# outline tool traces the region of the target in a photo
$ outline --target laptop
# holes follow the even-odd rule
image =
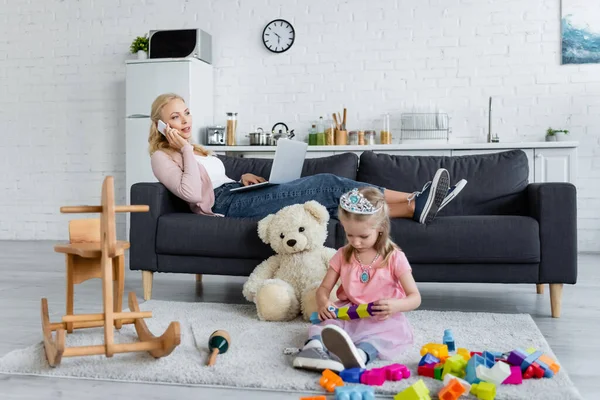
[[[308,143],[282,138],[277,140],[277,145],[269,179],[265,182],[230,189],[231,192],[238,192],[257,189],[279,184],[290,182],[300,178],[308,145]]]

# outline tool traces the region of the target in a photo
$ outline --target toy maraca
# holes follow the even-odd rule
[[[211,366],[215,364],[217,355],[220,353],[224,353],[228,350],[230,343],[230,336],[227,331],[223,330],[217,330],[210,335],[208,343],[209,349],[211,352],[207,365]]]

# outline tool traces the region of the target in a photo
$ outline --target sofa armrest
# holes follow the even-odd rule
[[[158,269],[156,250],[156,237],[159,217],[165,214],[185,211],[185,202],[175,196],[162,183],[137,183],[131,186],[131,199],[130,201],[132,205],[149,205],[149,212],[133,213],[130,214],[130,231],[129,240],[131,245],[130,250],[130,270],[136,270],[157,271]],[[189,212],[189,206],[186,211]]]
[[[536,183],[527,185],[530,215],[538,221],[540,234],[540,249],[541,257],[539,279],[539,283],[564,283],[575,284],[577,279],[577,212],[576,187],[570,183]]]

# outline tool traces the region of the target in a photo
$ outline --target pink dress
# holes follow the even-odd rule
[[[339,307],[353,304],[357,305],[377,301],[382,299],[405,298],[406,294],[400,283],[399,278],[404,274],[412,271],[405,254],[399,250],[395,250],[390,257],[388,265],[382,266],[382,260],[376,262],[371,269],[369,281],[362,284],[360,277],[362,270],[358,261],[353,256],[350,263],[346,263],[340,248],[330,262],[330,267],[340,274],[341,284],[336,293],[339,301],[334,304]],[[413,334],[412,329],[404,313],[396,313],[383,320],[374,317],[351,320],[326,320],[309,328],[309,337],[319,335],[324,326],[331,324],[336,325],[345,330],[355,344],[366,342],[377,348],[379,358],[388,360],[393,359],[404,349],[413,343]]]

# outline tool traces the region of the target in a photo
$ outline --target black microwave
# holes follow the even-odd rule
[[[212,38],[210,34],[200,29],[179,29],[175,30],[151,30],[149,33],[149,59],[164,58],[182,58],[195,57],[212,65]]]

